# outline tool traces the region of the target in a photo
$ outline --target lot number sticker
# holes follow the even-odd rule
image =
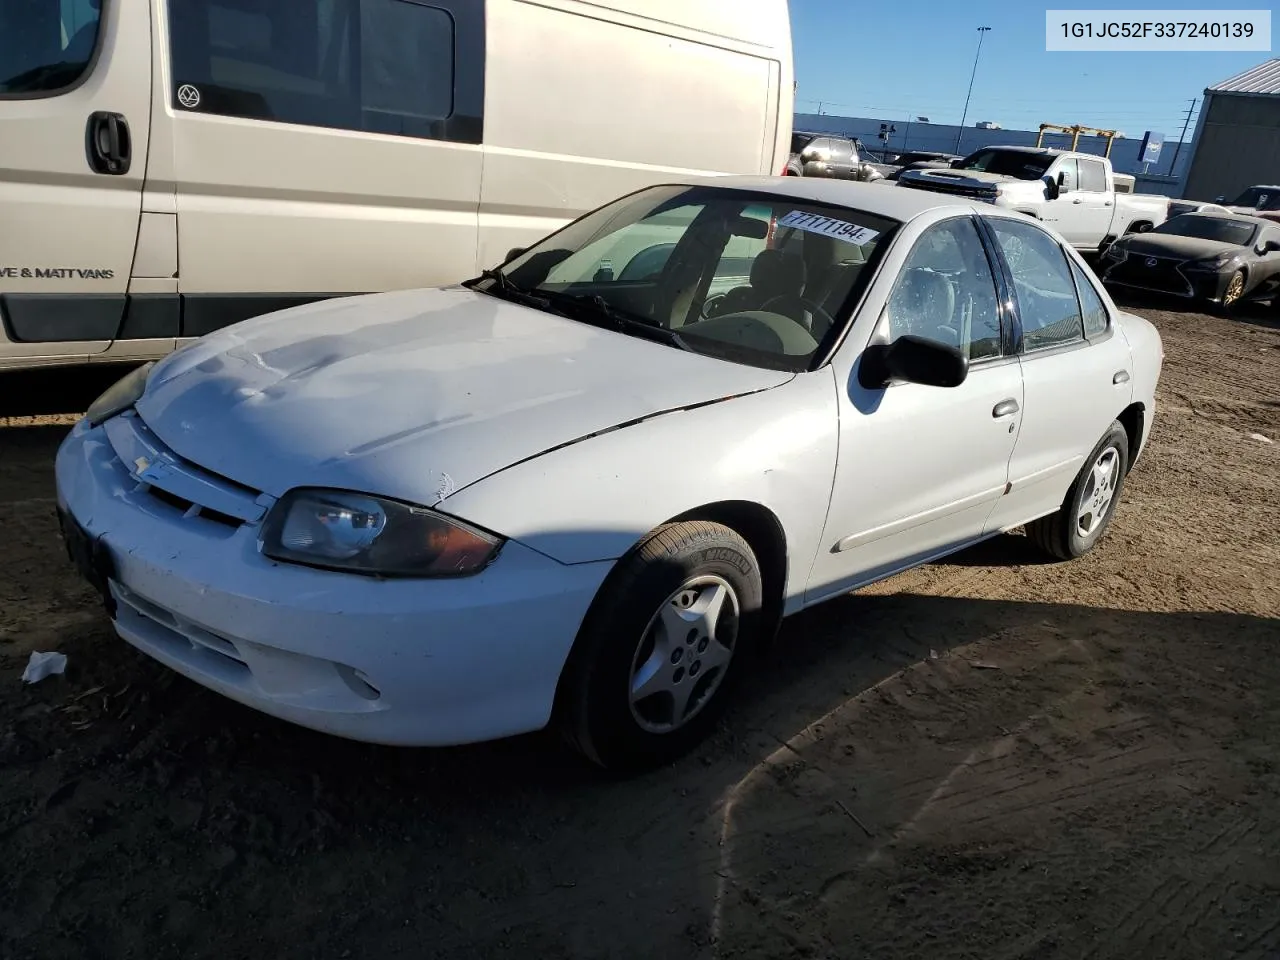
[[[778,227],[788,227],[821,234],[857,245],[862,245],[870,242],[879,235],[877,231],[846,221],[797,210],[788,214],[777,222]]]

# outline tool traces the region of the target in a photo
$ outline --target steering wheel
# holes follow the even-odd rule
[[[709,319],[715,316],[715,305],[722,303],[728,295],[727,292],[714,295],[707,298],[703,303],[699,312],[702,319]]]
[[[835,323],[834,318],[820,305],[815,302],[804,297],[787,294],[783,294],[772,298],[764,302],[758,309],[764,311],[769,311],[771,305],[782,301],[789,301],[793,303],[798,303],[811,313],[815,319],[823,319],[827,325],[823,333],[830,329]],[[813,325],[812,323],[806,328],[813,334]],[[817,339],[821,339],[821,335],[814,334]],[[806,326],[803,322],[798,321],[802,327]]]

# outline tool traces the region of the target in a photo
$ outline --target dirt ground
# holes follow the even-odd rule
[[[53,523],[52,457],[69,418],[0,418],[0,877],[0,956],[11,958],[175,957],[744,958],[1280,958],[1280,401],[1280,325],[1264,316],[1230,320],[1144,307],[1165,337],[1167,356],[1153,441],[1128,485],[1116,523],[1096,552],[1072,564],[1045,564],[1014,534],[789,620],[773,658],[712,741],[678,765],[626,783],[601,780],[544,734],[481,747],[436,751],[390,750],[336,741],[257,715],[171,674],[119,642],[65,560]],[[83,409],[105,374],[0,379],[1,415]],[[68,674],[28,687],[18,679],[32,649],[68,653]]]

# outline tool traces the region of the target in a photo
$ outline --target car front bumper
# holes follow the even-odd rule
[[[81,569],[99,563],[116,632],[129,643],[183,675],[240,703],[309,728],[356,740],[399,745],[447,745],[493,739],[540,729],[549,721],[559,678],[579,626],[611,562],[563,565],[516,542],[507,542],[495,562],[474,577],[438,580],[375,579],[272,561],[258,551],[259,526],[212,511],[208,517],[138,480],[103,427],[91,428],[83,420],[62,443],[55,460],[59,510],[74,521],[71,538],[79,541]]]
[[[1148,258],[1131,254],[1127,260],[1106,267],[1102,279],[1106,283],[1188,299],[1220,303],[1233,274],[1188,267],[1187,261],[1179,261],[1168,258]],[[1147,260],[1155,260],[1156,264],[1148,266]]]

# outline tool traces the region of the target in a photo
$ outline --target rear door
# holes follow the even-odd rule
[[[151,64],[151,24],[148,3],[117,0],[0,0],[0,316],[0,366],[29,362],[35,358],[82,358],[107,350],[121,326],[138,231],[149,135]]]
[[[1109,188],[1106,166],[1103,161],[1080,158],[1078,162],[1079,176],[1076,198],[1085,215],[1080,239],[1068,238],[1076,247],[1096,247],[1110,231],[1114,212],[1114,195]]]

